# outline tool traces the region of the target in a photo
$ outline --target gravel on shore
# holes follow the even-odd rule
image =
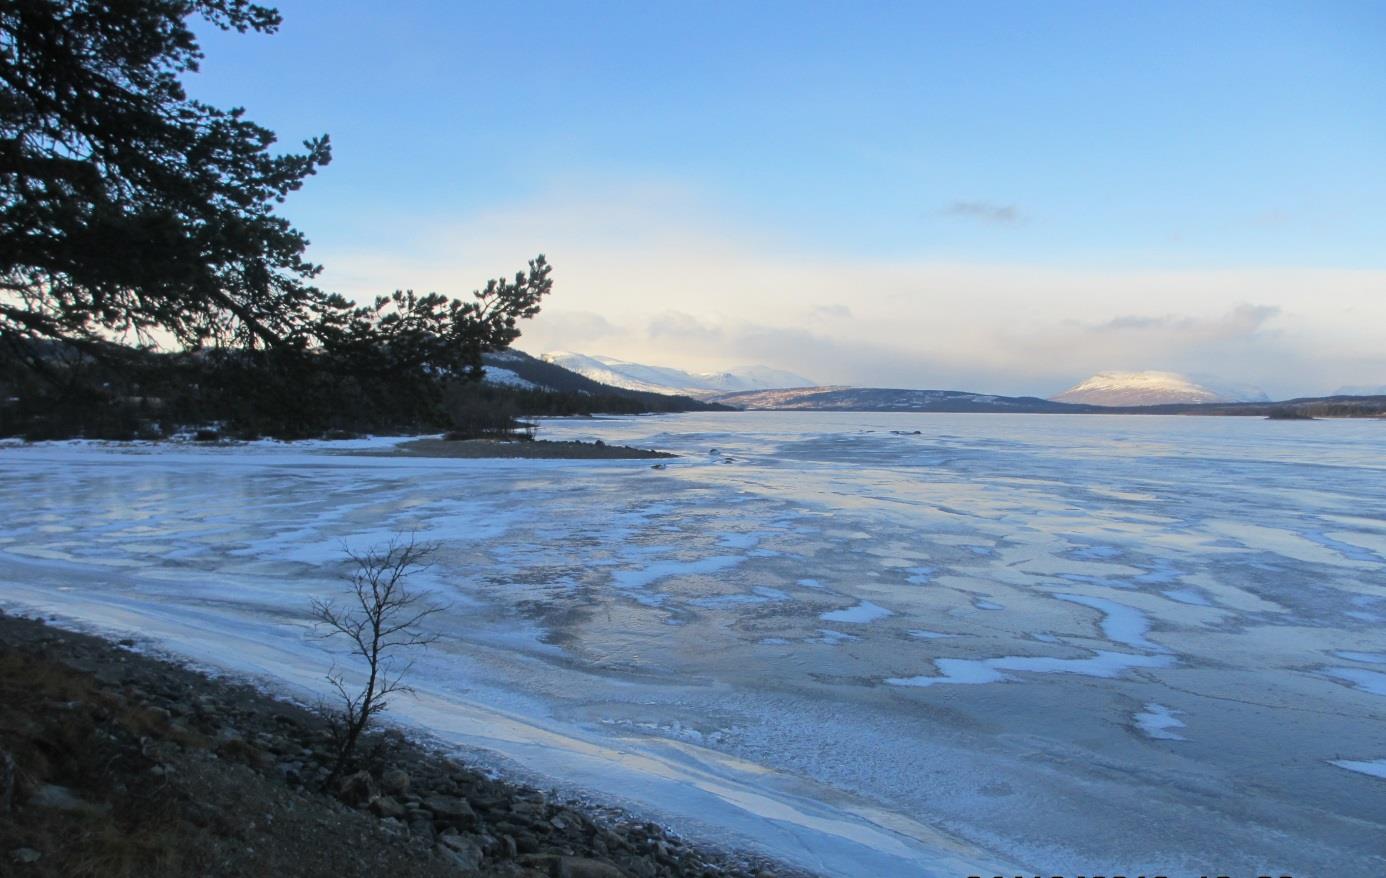
[[[613,808],[565,799],[467,766],[391,730],[377,730],[361,741],[358,764],[332,789],[323,788],[333,756],[331,727],[325,714],[270,697],[252,686],[218,678],[134,650],[133,640],[116,643],[0,612],[0,875],[47,876],[209,876],[279,875],[348,878],[371,876],[482,876],[493,878],[806,878],[805,874],[749,854],[692,845],[669,829]]]

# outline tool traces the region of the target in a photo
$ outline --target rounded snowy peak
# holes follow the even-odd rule
[[[1182,374],[1162,371],[1143,371],[1137,372],[1105,371],[1094,375],[1050,399],[1060,402],[1107,406],[1143,406],[1148,405],[1216,403],[1266,400],[1265,394],[1256,388],[1233,388],[1195,380]]]

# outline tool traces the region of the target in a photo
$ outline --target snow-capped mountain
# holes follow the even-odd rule
[[[501,384],[506,387],[517,387],[523,390],[533,390],[539,386],[532,381],[522,377],[513,369],[506,369],[501,366],[492,366],[491,363],[486,363],[486,374],[482,380],[487,384]]]
[[[595,356],[572,352],[554,352],[543,355],[544,360],[608,385],[642,391],[703,397],[738,391],[806,387],[815,385],[813,381],[796,374],[763,366],[746,366],[722,372],[693,373],[673,368],[646,365],[603,356]]]
[[[1052,401],[1103,406],[1129,406],[1269,401],[1267,395],[1257,388],[1239,388],[1197,382],[1188,377],[1177,373],[1157,371],[1127,372],[1112,371],[1099,373],[1052,397]]]
[[[694,399],[687,395],[654,393],[610,385],[514,349],[482,354],[484,384],[516,391],[537,391],[569,397],[568,402],[557,405],[558,410],[565,411],[573,407],[573,397],[587,398],[573,410],[598,412],[631,413],[636,411],[663,412],[720,410],[722,406]],[[542,405],[531,400],[530,405]]]

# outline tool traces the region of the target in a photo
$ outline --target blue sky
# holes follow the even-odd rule
[[[824,381],[1047,392],[1100,368],[1170,368],[1292,392],[1324,392],[1339,384],[1386,383],[1386,328],[1381,305],[1386,264],[1386,5],[1360,3],[380,3],[280,2],[286,24],[275,37],[205,34],[206,63],[189,90],[212,103],[243,105],[287,143],[328,131],[337,157],[284,210],[311,237],[327,285],[358,296],[403,285],[461,294],[543,250],[556,262],[557,292],[520,347],[574,349],[703,369],[761,360]],[[1195,327],[1234,326],[1249,312],[1266,315],[1237,336]]]

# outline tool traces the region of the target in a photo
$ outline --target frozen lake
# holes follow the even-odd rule
[[[210,666],[260,676],[294,695],[320,691],[333,654],[306,634],[310,599],[340,590],[342,542],[359,549],[407,530],[441,544],[437,565],[416,581],[449,607],[432,621],[444,638],[414,669],[419,699],[396,701],[395,718],[564,787],[586,788],[714,839],[748,844],[828,875],[1102,874],[1368,876],[1386,871],[1386,422],[1273,422],[1248,418],[743,413],[546,422],[541,435],[660,447],[684,455],[659,471],[646,462],[418,460],[344,456],[329,446],[202,448],[51,445],[0,448],[0,601],[121,632]]]

